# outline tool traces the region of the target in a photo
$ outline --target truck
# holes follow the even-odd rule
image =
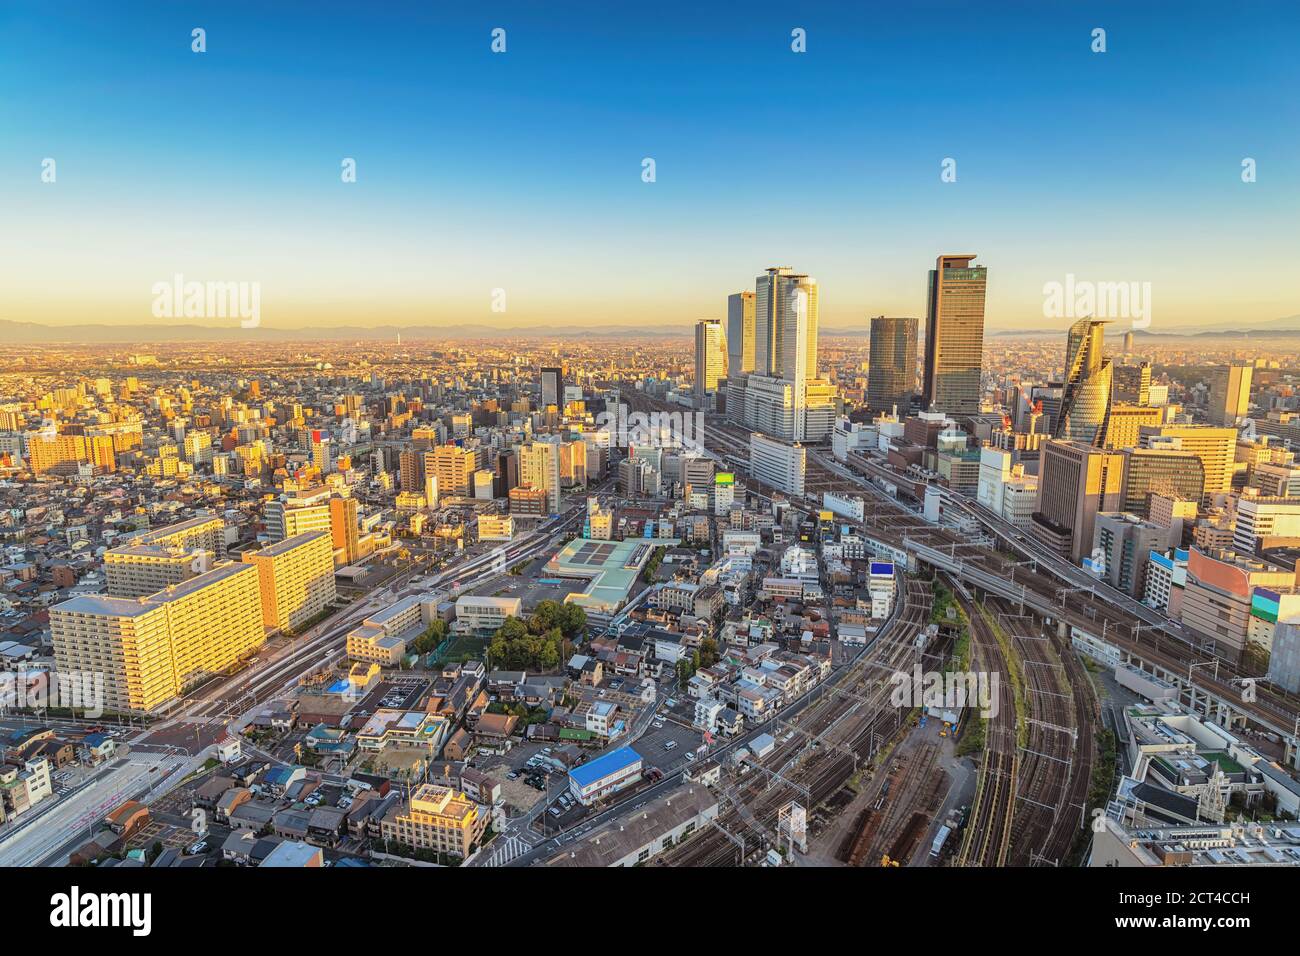
[[[933,841],[930,853],[930,859],[935,860],[939,858],[952,831],[951,827],[946,824],[940,828]]]

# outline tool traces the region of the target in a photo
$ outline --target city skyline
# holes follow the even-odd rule
[[[36,14],[5,13],[16,52],[0,66],[0,84],[38,73],[48,79],[18,104],[0,137],[0,197],[9,223],[0,268],[9,296],[1,319],[49,324],[171,324],[151,312],[154,284],[173,280],[258,283],[265,328],[484,324],[498,329],[623,324],[690,329],[702,318],[725,318],[725,295],[772,262],[799,262],[820,280],[822,329],[864,329],[872,315],[921,315],[925,264],[943,249],[976,248],[993,271],[985,323],[989,330],[1038,328],[1049,282],[1150,282],[1155,305],[1151,328],[1264,324],[1300,314],[1287,274],[1287,239],[1300,207],[1282,157],[1295,149],[1294,105],[1283,93],[1290,55],[1264,15],[1220,22],[1211,3],[1185,5],[1176,20],[1112,5],[1093,11],[987,11],[952,2],[905,10],[795,11],[764,4],[741,24],[710,11],[646,24],[622,14],[549,16],[508,5],[487,18],[398,8],[351,27],[322,23],[303,36],[292,7],[255,20],[248,8],[157,17],[141,5],[108,12],[86,4],[54,41]],[[756,126],[769,112],[788,115],[802,133],[753,148]],[[909,68],[935,42],[947,51],[923,72]],[[129,62],[140,72],[127,86],[104,85]],[[206,53],[191,52],[190,30],[204,20]],[[1092,52],[1090,31],[1107,29],[1107,52]],[[506,52],[493,54],[491,29],[507,30]],[[806,30],[806,53],[791,51],[792,29]],[[1242,182],[1244,159],[1257,162],[1257,181]],[[357,182],[341,182],[340,164],[352,159]],[[775,184],[794,189],[788,202],[770,201]],[[395,18],[414,18],[404,37],[394,38]],[[643,182],[643,159],[655,159],[655,182]],[[42,182],[44,160],[56,161],[56,181]],[[955,160],[956,181],[943,182],[944,161]]]

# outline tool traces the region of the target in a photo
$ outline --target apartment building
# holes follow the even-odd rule
[[[256,552],[245,552],[242,561],[257,568],[260,588],[263,624],[273,630],[296,631],[325,610],[336,597],[332,537],[328,531],[318,530],[298,534]]]
[[[155,594],[137,599],[83,594],[50,609],[50,619],[57,671],[103,673],[106,712],[151,713],[206,677],[224,672],[265,641],[258,570],[250,564],[228,562]]]
[[[214,560],[213,552],[201,549],[190,550],[161,546],[139,545],[112,549],[104,553],[104,567],[109,595],[116,597],[144,597],[189,579],[210,569]]]
[[[414,792],[407,806],[395,805],[380,823],[381,838],[421,849],[467,858],[484,833],[488,822],[487,816],[465,794],[448,787],[423,783]]]

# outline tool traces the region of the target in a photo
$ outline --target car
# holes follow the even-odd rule
[[[198,841],[188,847],[187,850],[188,855],[198,855],[204,853],[208,847],[207,841]]]
[[[670,751],[674,749],[678,746],[677,742],[674,740],[667,740],[664,745],[664,751]]]
[[[693,761],[696,759],[696,755],[694,751],[688,751],[685,755],[686,761]]]
[[[551,815],[556,817],[560,816],[561,812],[560,808],[557,806],[552,806],[548,811]]]
[[[655,720],[652,725],[656,729],[663,729],[665,723],[661,720]]]
[[[550,755],[553,751],[551,747],[543,747],[541,752],[544,754]]]
[[[518,771],[511,771],[506,775],[508,779],[513,780],[518,779],[519,775]]]

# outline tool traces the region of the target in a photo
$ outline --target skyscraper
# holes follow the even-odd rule
[[[916,365],[918,320],[914,318],[895,318],[880,316],[871,319],[870,348],[868,378],[868,405],[872,412],[887,412],[896,405],[904,416],[916,389]]]
[[[1247,413],[1254,366],[1243,363],[1234,363],[1229,365],[1215,367],[1211,370],[1209,378],[1210,390],[1208,415],[1211,425],[1234,427]]]
[[[744,378],[755,370],[755,292],[742,291],[728,296],[728,303],[726,335],[727,353],[727,375],[730,382],[743,382]]]
[[[1060,415],[1053,430],[1053,437],[1101,446],[1105,445],[1112,391],[1111,363],[1102,357],[1105,321],[1084,318],[1070,326],[1067,338],[1064,390]]]
[[[553,405],[559,408],[561,404],[563,391],[562,383],[563,377],[563,372],[561,368],[549,367],[541,367],[540,372],[540,387],[541,391],[540,402],[543,412],[548,406]]]
[[[1044,443],[1041,455],[1038,506],[1031,519],[1031,532],[1051,550],[1077,564],[1092,547],[1095,520],[1098,512],[1118,511],[1122,498],[1125,459],[1122,453],[1102,450],[1084,442],[1052,440]]]
[[[952,415],[973,415],[978,413],[981,395],[981,377],[987,267],[970,265],[976,254],[941,255],[929,275],[924,377],[922,385],[922,405],[924,409],[939,411]]]
[[[834,394],[830,385],[817,377],[818,317],[818,288],[815,280],[784,267],[773,267],[757,278],[755,294],[755,347],[754,370],[746,382],[744,422],[752,428],[768,430],[786,440],[818,440],[828,433],[833,417],[833,403],[827,410],[827,394]],[[808,414],[809,384],[815,384],[818,409],[811,426]]]
[[[725,338],[722,323],[715,319],[706,319],[697,323],[695,331],[695,370],[694,393],[698,406],[710,392],[716,392],[719,382],[725,377],[727,364],[727,355]]]
[[[806,275],[796,274],[788,267],[772,267],[756,279],[755,306],[755,373],[795,382],[817,377],[818,308],[818,287],[815,280]]]

